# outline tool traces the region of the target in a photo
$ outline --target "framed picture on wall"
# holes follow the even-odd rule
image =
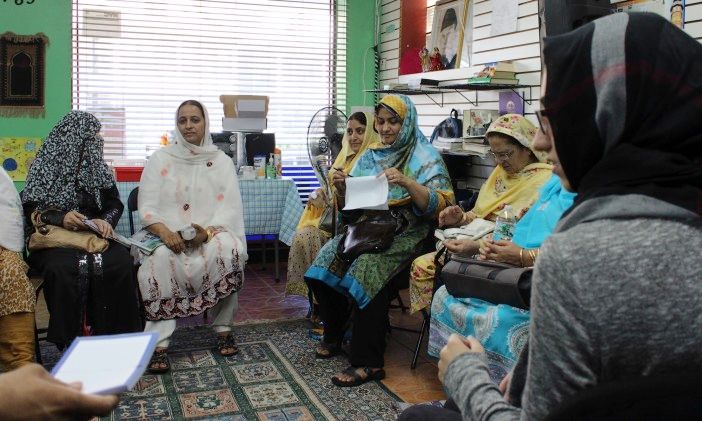
[[[438,52],[441,56],[441,61],[444,69],[449,69],[458,68],[461,61],[462,45],[466,18],[465,9],[465,0],[440,0],[435,4],[430,41],[428,48],[430,56]]]

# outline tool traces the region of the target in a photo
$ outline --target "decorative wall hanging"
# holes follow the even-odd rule
[[[26,116],[34,118],[44,117],[45,112],[45,81],[45,48],[48,43],[48,38],[42,33],[34,35],[18,35],[11,32],[6,32],[0,36],[0,116],[9,117],[19,117]]]

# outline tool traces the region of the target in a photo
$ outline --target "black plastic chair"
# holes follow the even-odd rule
[[[702,419],[702,371],[698,368],[686,372],[658,374],[636,377],[604,383],[583,391],[565,401],[548,415],[547,421],[564,420],[655,420]]]
[[[128,217],[129,218],[130,234],[132,235],[135,233],[133,216],[133,212],[138,211],[138,193],[139,187],[135,187],[130,193],[128,197],[127,203]]]

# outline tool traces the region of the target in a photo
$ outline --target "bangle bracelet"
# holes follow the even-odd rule
[[[522,267],[526,267],[525,263],[524,265],[523,256],[524,248],[520,248],[519,255],[520,260],[520,264]]]

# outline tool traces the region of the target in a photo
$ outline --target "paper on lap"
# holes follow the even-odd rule
[[[385,210],[389,209],[387,200],[389,190],[387,178],[384,173],[380,176],[350,177],[346,178],[346,182],[345,205],[344,210],[364,209],[375,210]]]

